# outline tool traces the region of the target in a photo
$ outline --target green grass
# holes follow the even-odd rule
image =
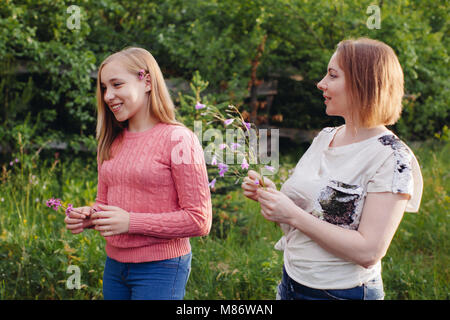
[[[64,213],[56,212],[45,206],[45,200],[52,197],[59,197],[77,206],[92,202],[96,192],[96,173],[95,158],[45,162],[37,156],[18,153],[19,162],[11,167],[7,164],[3,166],[0,189],[0,299],[101,299],[102,274],[105,255],[103,238],[91,230],[73,236],[66,230],[63,222]],[[273,249],[274,245],[281,235],[280,229],[273,223],[264,220],[259,213],[259,204],[244,198],[238,190],[222,196],[213,193],[213,226],[210,236],[191,239],[193,251],[192,269],[186,292],[186,299],[274,299],[282,268],[282,253]],[[383,262],[383,275],[387,299],[449,299],[449,255],[447,228],[449,205],[449,143],[434,141],[411,146],[420,161],[425,186],[420,213],[406,213],[398,231]],[[80,266],[82,289],[70,290],[66,288],[66,281],[70,275],[66,272],[69,265]],[[281,174],[287,176],[287,169],[295,165],[297,157],[287,157],[288,161]]]

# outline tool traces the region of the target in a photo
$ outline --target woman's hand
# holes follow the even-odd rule
[[[290,198],[283,193],[272,188],[259,188],[257,191],[258,200],[261,206],[261,213],[265,219],[279,223],[290,224],[292,223],[292,219],[297,215],[297,211],[299,208]]]
[[[121,208],[114,206],[102,205],[98,205],[99,209],[103,211],[98,211],[92,215],[93,222],[92,222],[95,226],[95,230],[100,231],[100,234],[105,237],[129,232],[129,213]]]
[[[88,206],[73,208],[69,213],[64,220],[66,224],[66,228],[72,232],[72,234],[77,234],[82,232],[83,230],[92,226],[92,220],[90,217],[93,212],[94,214],[94,209]]]
[[[252,170],[248,170],[248,176],[244,178],[243,182],[241,186],[244,191],[243,193],[246,197],[255,201],[258,201],[258,197],[257,193],[258,187],[262,184],[261,181],[261,176],[256,172]],[[276,186],[274,182],[273,182],[269,179],[265,177],[264,178],[264,185],[268,188],[276,190]]]

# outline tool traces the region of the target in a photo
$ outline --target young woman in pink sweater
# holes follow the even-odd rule
[[[202,148],[197,138],[191,131],[175,120],[174,106],[167,89],[158,64],[147,50],[140,48],[128,48],[107,57],[99,67],[97,83],[97,93],[98,185],[96,203],[91,207],[75,208],[65,220],[68,229],[77,234],[88,228],[95,228],[106,240],[106,259],[103,282],[104,299],[183,299],[191,263],[190,237],[207,235],[211,229],[212,213],[207,173]]]

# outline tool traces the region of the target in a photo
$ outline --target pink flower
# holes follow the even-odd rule
[[[247,158],[243,158],[243,160],[241,166],[242,169],[248,169],[249,167],[249,165],[246,159]]]
[[[222,177],[224,177],[224,175],[228,170],[228,166],[226,164],[220,163],[218,165],[219,171],[219,175]]]
[[[211,188],[214,188],[215,187],[216,179],[215,177],[209,184],[210,189]]]
[[[61,201],[60,199],[56,199],[53,198],[49,199],[46,203],[47,206],[54,209],[55,211],[59,210],[57,209],[62,206]]]
[[[225,144],[220,144],[219,147],[220,150],[222,150],[226,148],[228,146]]]
[[[271,166],[266,165],[265,168],[271,172],[274,172],[275,168]]]
[[[239,146],[240,148],[240,144],[238,143],[232,143],[231,148],[232,150],[236,150]]]
[[[144,77],[146,73],[144,69],[140,69],[138,74],[139,80],[142,80]]]
[[[65,211],[67,217],[72,210],[73,210],[73,206],[72,204],[68,204],[67,208],[63,206],[60,199],[56,199],[52,198],[46,201],[46,206],[47,206],[54,209],[56,212],[60,207],[66,210]]]
[[[225,125],[227,126],[231,124],[234,120],[235,119],[226,119],[224,122]]]
[[[69,216],[70,211],[74,210],[73,209],[73,205],[72,204],[68,204],[68,207],[67,207],[65,212],[67,217],[68,216]]]
[[[197,110],[205,108],[206,106],[205,104],[201,104],[201,103],[197,101],[197,105],[196,103],[195,108]]]
[[[211,165],[217,165],[217,160],[215,155],[214,155],[211,161]]]

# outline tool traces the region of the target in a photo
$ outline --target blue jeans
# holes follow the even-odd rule
[[[315,289],[300,284],[294,281],[286,272],[284,266],[282,280],[278,287],[277,299],[286,300],[384,300],[384,291],[381,277],[372,280],[360,286],[347,289],[329,290]]]
[[[103,295],[105,300],[181,300],[184,298],[186,285],[190,272],[191,266],[192,252],[182,256],[165,260],[140,263],[122,263],[108,257],[106,259],[103,278]]]

